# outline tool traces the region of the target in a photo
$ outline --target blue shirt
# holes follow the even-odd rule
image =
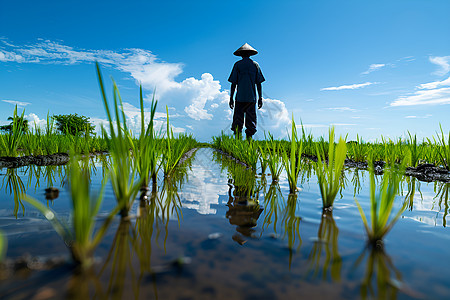
[[[231,73],[229,77],[228,81],[234,84],[237,84],[237,93],[234,101],[241,102],[256,102],[256,84],[259,84],[265,81],[265,79],[257,62],[254,61],[247,57],[245,57],[241,60],[237,61],[234,65]]]

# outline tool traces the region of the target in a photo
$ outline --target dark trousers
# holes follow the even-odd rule
[[[257,122],[256,109],[256,102],[241,102],[235,101],[234,115],[233,116],[232,131],[236,134],[241,133],[243,128],[245,118],[245,125],[246,129],[245,132],[247,136],[252,136],[257,132],[256,126]]]

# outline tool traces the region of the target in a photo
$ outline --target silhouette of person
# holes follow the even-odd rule
[[[265,81],[265,79],[257,62],[253,61],[250,56],[255,55],[259,52],[249,45],[246,43],[235,51],[234,55],[242,57],[242,59],[236,62],[234,65],[228,80],[231,84],[229,107],[234,110],[232,128],[231,128],[235,135],[239,136],[241,135],[244,123],[244,114],[245,118],[246,136],[249,141],[256,132],[256,127],[257,121],[255,103],[256,105],[256,88],[258,93],[258,109],[262,108],[262,87],[261,83]],[[233,99],[237,87],[237,91],[235,101]]]

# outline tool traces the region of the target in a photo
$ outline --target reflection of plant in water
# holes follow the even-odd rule
[[[324,209],[322,215],[321,221],[318,232],[317,241],[315,242],[309,257],[313,269],[313,275],[316,276],[320,272],[322,272],[322,278],[327,280],[328,271],[330,271],[330,276],[332,280],[339,281],[342,264],[342,260],[338,251],[338,237],[339,231],[333,217],[332,210]],[[323,250],[325,253],[325,257],[322,268],[320,267]]]
[[[270,224],[274,223],[273,224],[273,229],[276,234],[277,230],[276,228],[278,220],[278,214],[281,209],[281,202],[283,202],[279,200],[284,200],[281,192],[279,184],[271,184],[268,191],[264,196],[264,210],[265,212],[264,217],[264,221],[262,227],[262,229],[268,228]]]
[[[105,294],[113,298],[121,299],[124,295],[124,283],[126,278],[130,278],[133,283],[136,283],[136,275],[132,265],[133,249],[132,242],[135,238],[136,233],[130,221],[122,219],[119,225],[111,247],[107,257],[101,270],[99,276],[101,276],[111,262],[111,274],[109,274],[109,280],[108,287]],[[134,294],[135,298],[138,298],[137,291],[133,284]],[[126,294],[130,294],[128,290]],[[126,274],[128,270],[129,274]]]
[[[89,187],[89,181],[87,173],[89,173],[88,162],[84,162],[81,168],[76,157],[71,159],[70,170],[70,191],[72,202],[72,216],[71,225],[67,224],[56,217],[54,211],[50,209],[34,198],[24,195],[24,200],[32,205],[41,212],[54,228],[57,233],[61,236],[70,250],[74,261],[84,269],[88,269],[92,263],[92,256],[95,249],[102,239],[113,217],[118,211],[118,209],[113,210],[105,221],[100,229],[94,234],[94,230],[96,221],[95,219],[100,208],[102,199],[104,186],[97,197],[92,197]]]
[[[238,232],[233,235],[233,240],[242,245],[246,242],[246,237],[251,237],[255,230],[253,228],[257,225],[257,221],[262,211],[258,201],[259,192],[261,189],[261,185],[256,183],[256,175],[253,169],[246,168],[228,159],[224,158],[222,162],[222,167],[226,167],[228,169],[229,179],[229,200],[227,204],[228,210],[226,213],[226,217],[229,221],[231,225],[236,225],[236,231]]]
[[[450,183],[439,182],[435,182],[434,189],[436,195],[434,198],[435,200],[438,199],[439,209],[441,212],[442,208],[442,204],[444,207],[443,222],[443,226],[446,227],[446,219],[448,214],[449,208],[449,203],[448,203],[450,188]]]
[[[88,299],[92,298],[92,294],[91,287],[92,286],[96,298],[101,299],[105,298],[104,292],[99,278],[92,268],[85,270],[74,270],[73,274],[68,283],[67,294],[67,299]]]
[[[391,259],[382,248],[368,246],[362,253],[355,263],[355,267],[359,265],[367,254],[365,253],[369,251],[366,264],[366,271],[360,287],[361,297],[364,299],[370,298],[371,299],[377,298],[378,299],[397,299],[397,293],[402,284],[401,279],[401,274],[394,266]],[[376,286],[376,290],[374,290],[374,283]]]
[[[25,187],[23,183],[21,178],[19,177],[17,173],[17,169],[13,168],[8,168],[2,182],[2,189],[5,187],[6,192],[12,193],[14,198],[14,209],[13,213],[17,219],[18,209],[19,211],[19,204],[22,208],[24,214],[25,213],[25,209],[23,204],[20,198],[20,195],[25,192]]]
[[[290,269],[292,258],[292,254],[296,244],[298,244],[297,249],[297,252],[302,243],[301,236],[300,237],[299,227],[301,219],[300,217],[296,216],[297,203],[297,199],[298,195],[290,193],[288,199],[285,208],[284,214],[282,218],[282,225],[284,229],[284,236],[288,236],[288,247],[290,252],[289,257],[289,267]]]
[[[391,163],[390,168],[386,168],[383,176],[380,189],[377,195],[376,194],[375,174],[373,168],[373,162],[370,156],[369,159],[370,187],[370,208],[371,222],[369,223],[361,206],[355,197],[355,201],[357,205],[367,233],[369,241],[368,242],[373,245],[382,246],[382,239],[394,225],[406,207],[406,201],[396,215],[390,219],[395,199],[399,189],[401,176],[404,169],[404,162],[400,167],[400,171],[395,168],[394,163]]]
[[[414,202],[414,198],[416,190],[416,182],[417,184],[417,190],[420,194],[423,201],[423,196],[420,189],[420,181],[416,180],[418,179],[416,178],[408,176],[407,175],[406,180],[408,187],[407,186],[408,190],[407,193],[405,197],[405,204],[406,202],[408,208],[412,211],[413,210]]]
[[[361,180],[360,176],[364,179],[364,173],[362,173],[360,174],[360,170],[357,168],[355,168],[353,172],[353,176],[351,180],[352,184],[353,182],[354,190],[354,196],[355,198],[356,194],[359,194],[362,189]]]
[[[7,239],[4,235],[2,231],[0,231],[0,262],[2,262],[6,254],[7,246]]]

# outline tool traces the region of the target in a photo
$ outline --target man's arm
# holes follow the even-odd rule
[[[262,99],[262,84],[260,83],[257,84],[257,89],[259,97],[258,102],[258,109],[260,109],[261,108],[263,104]]]
[[[232,110],[234,107],[234,101],[233,99],[237,84],[233,83],[232,83],[230,92],[230,96],[229,105]]]

